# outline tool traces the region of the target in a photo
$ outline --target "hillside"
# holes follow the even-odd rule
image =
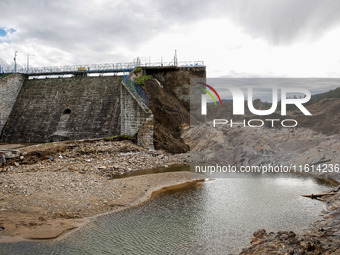
[[[323,99],[328,98],[340,98],[340,87],[337,88],[324,93],[312,95],[312,99],[307,103],[305,104],[306,106],[311,105],[317,103]]]
[[[222,107],[209,104],[208,107],[208,111],[207,120],[220,119],[232,119],[236,121],[247,119],[295,119],[298,123],[298,127],[309,128],[313,130],[327,135],[338,134],[340,130],[340,87],[321,94],[313,95],[311,100],[307,103],[303,105],[311,112],[312,116],[306,116],[302,114],[302,112],[293,105],[287,105],[287,116],[281,116],[280,109],[280,104],[279,104],[276,112],[268,116],[260,116],[254,115],[249,111],[245,101],[245,116],[241,115],[236,116],[232,114],[232,102],[224,102]],[[265,102],[261,102],[258,98],[253,102],[255,109],[269,109],[271,105]]]
[[[296,119],[301,127],[311,128],[313,130],[325,134],[329,135],[334,134],[338,134],[340,130],[340,98],[323,98],[318,102],[311,105],[307,106],[307,109],[311,112],[312,116],[305,116],[297,112],[293,112],[292,117]],[[297,113],[299,114],[293,114]]]

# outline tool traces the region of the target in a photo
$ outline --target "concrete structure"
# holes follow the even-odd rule
[[[133,136],[138,133],[138,143],[152,149],[154,120],[152,112],[147,108],[143,107],[129,88],[122,83],[124,76],[97,76],[77,75],[73,77],[61,78],[30,79],[22,75],[16,74],[0,80],[0,90],[1,94],[0,103],[0,129],[1,133],[0,142],[5,143],[40,143],[53,141],[96,138],[118,135],[126,135]],[[185,67],[181,68],[173,67],[143,67],[145,73],[154,75],[164,85],[164,89],[188,105],[189,101],[190,78],[205,77],[205,67]]]
[[[152,118],[152,113],[139,104],[139,101],[135,97],[128,89],[124,84],[121,89],[121,134],[132,136],[135,135],[148,118]]]
[[[154,147],[153,134],[154,136],[154,118],[152,114],[148,119],[146,119],[145,123],[142,125],[137,134],[137,143],[138,145],[148,149],[152,150],[156,149]]]
[[[2,132],[1,141],[6,143],[41,142],[100,137],[115,135],[120,135],[120,91],[122,76],[84,77],[77,76],[71,78],[49,79],[32,79],[26,80],[19,94],[12,111]]]
[[[153,118],[152,113],[140,105],[132,93],[122,84],[123,76],[101,76],[97,77],[77,76],[70,78],[63,78],[29,79],[24,82],[24,77],[20,75],[14,75],[15,79],[9,78],[2,80],[3,87],[7,97],[4,101],[6,111],[2,118],[2,122],[4,127],[0,141],[6,143],[34,143],[91,138],[119,135],[125,135],[134,136],[146,121]],[[20,93],[18,93],[23,83]]]
[[[19,74],[14,74],[2,79],[0,79],[0,134],[11,112],[17,97],[19,93],[24,82],[25,78],[23,75]]]

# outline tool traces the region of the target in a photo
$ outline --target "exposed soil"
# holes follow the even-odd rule
[[[173,95],[169,92],[165,91],[157,81],[153,80],[148,80],[145,84],[144,88],[150,97],[150,108],[154,115],[154,145],[156,149],[161,149],[166,151],[170,153],[181,153],[186,152],[190,149],[184,142],[181,137],[181,124],[186,123],[190,123],[190,116],[189,112],[185,109],[181,102]]]
[[[315,131],[325,134],[330,135],[335,134],[339,134],[340,130],[340,98],[330,98],[328,99],[324,99],[317,103],[311,105],[306,108],[311,112],[312,116],[302,116],[299,112],[295,112],[291,115],[299,122],[299,126],[303,127],[310,128]]]

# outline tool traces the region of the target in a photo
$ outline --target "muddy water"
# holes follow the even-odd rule
[[[324,206],[322,202],[301,197],[300,194],[320,193],[330,188],[329,187],[312,179],[294,176],[283,178],[265,178],[257,176],[245,178],[227,178],[208,181],[197,187],[159,195],[156,199],[139,207],[98,217],[89,224],[60,241],[38,242],[24,242],[8,244],[0,244],[0,254],[149,254],[237,254],[241,248],[248,245],[254,231],[260,228],[264,228],[268,231],[291,230],[299,232],[308,227],[310,223],[316,220]]]

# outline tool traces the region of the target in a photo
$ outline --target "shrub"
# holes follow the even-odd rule
[[[140,67],[136,67],[133,72],[136,74],[142,72],[142,68]]]
[[[149,80],[153,78],[151,75],[143,75],[139,77],[135,80],[135,83],[139,85],[139,86],[143,86],[145,85],[145,81]]]

